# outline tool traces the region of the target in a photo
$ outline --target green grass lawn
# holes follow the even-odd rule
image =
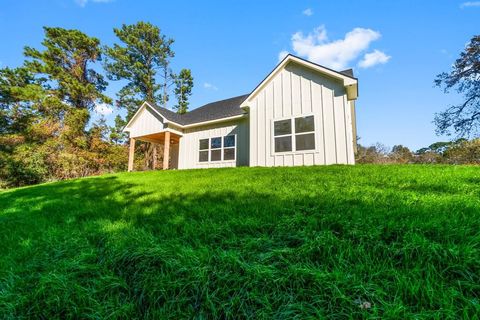
[[[153,319],[214,318],[316,319],[321,318],[406,318],[431,319],[478,318],[480,313],[480,167],[431,166],[350,166],[275,168],[249,168],[127,173],[54,183],[0,192],[0,318],[65,318],[116,319],[149,318]]]

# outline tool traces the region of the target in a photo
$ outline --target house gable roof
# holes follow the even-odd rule
[[[180,114],[159,106],[151,102],[145,102],[137,111],[126,126],[125,132],[129,127],[140,112],[146,108],[149,107],[163,118],[166,123],[170,122],[182,127],[188,127],[203,123],[216,121],[233,117],[243,116],[246,112],[240,108],[241,103],[249,96],[247,95],[243,95],[214,102],[204,105],[184,114]]]
[[[130,128],[132,124],[133,124],[143,111],[150,107],[151,110],[157,114],[165,121],[167,119],[151,107],[148,103],[149,102],[144,102],[137,110],[130,120],[128,122],[123,129],[124,132],[126,132],[130,131]]]
[[[353,76],[353,69],[348,69],[340,72],[320,65],[294,55],[288,54],[254,89],[241,105],[242,108],[248,108],[249,101],[255,97],[257,93],[261,91],[275,76],[277,74],[290,63],[293,62],[336,79],[342,81],[347,93],[348,100],[355,100],[358,96],[358,79]]]
[[[183,126],[187,126],[199,123],[207,122],[242,115],[246,112],[240,108],[241,103],[249,96],[247,95],[243,95],[210,103],[197,108],[184,114],[178,114],[167,109],[149,103],[152,107],[164,116],[168,120]]]

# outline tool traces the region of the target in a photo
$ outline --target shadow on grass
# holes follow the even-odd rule
[[[473,204],[464,212],[447,197],[442,201],[411,198],[411,188],[390,191],[380,197],[369,191],[324,192],[321,188],[309,193],[261,192],[231,188],[169,192],[147,188],[114,176],[73,181],[28,188],[0,194],[0,237],[4,251],[0,260],[0,311],[8,318],[251,318],[365,317],[404,318],[415,316],[443,318],[474,315],[479,311],[480,273],[478,205]],[[432,183],[431,190],[447,195],[451,194]],[[371,309],[360,309],[361,301],[372,303]]]

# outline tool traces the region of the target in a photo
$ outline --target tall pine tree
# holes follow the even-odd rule
[[[118,106],[127,110],[127,116],[126,121],[128,121],[142,102],[146,100],[162,105],[164,100],[168,100],[164,92],[164,87],[169,81],[169,70],[170,59],[175,55],[171,47],[173,40],[161,34],[161,30],[157,27],[149,23],[143,22],[139,22],[132,25],[122,25],[122,27],[114,30],[115,35],[117,36],[121,43],[105,48],[105,53],[107,57],[105,67],[109,80],[126,80],[127,84],[118,92]],[[158,78],[163,76],[167,75],[163,83],[159,83]]]
[[[111,99],[103,94],[107,84],[102,75],[97,72],[89,65],[101,60],[101,54],[100,41],[77,30],[69,30],[61,28],[55,28],[45,27],[45,38],[42,44],[46,48],[42,51],[29,47],[25,47],[25,56],[30,59],[25,63],[26,68],[33,73],[48,80],[44,88],[48,93],[49,99],[48,104],[41,106],[44,113],[48,116],[58,116],[62,127],[61,137],[66,139],[70,144],[76,147],[85,147],[84,136],[86,126],[90,118],[90,111],[94,109],[96,103],[111,103]]]
[[[97,103],[111,103],[111,99],[102,94],[107,84],[103,77],[93,69],[92,65],[101,59],[100,41],[77,30],[44,27],[45,35],[42,49],[26,47],[24,52],[27,60],[22,67],[15,69],[7,68],[0,70],[0,98],[1,120],[6,126],[0,133],[1,145],[7,146],[0,149],[0,185],[18,185],[29,184],[46,180],[81,176],[113,170],[112,164],[121,170],[120,161],[125,162],[125,148],[109,144],[99,132],[99,126],[87,127],[91,113]]]
[[[176,77],[175,82],[175,87],[174,92],[177,99],[177,103],[174,107],[177,111],[177,113],[182,114],[187,112],[189,103],[188,99],[192,92],[193,86],[194,85],[193,80],[190,69],[182,69],[178,76]]]

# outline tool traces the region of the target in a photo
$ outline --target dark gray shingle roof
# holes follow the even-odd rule
[[[354,76],[354,74],[353,69],[347,69],[339,72],[345,75],[353,78]]]
[[[162,107],[160,107],[152,103],[149,103],[152,107],[168,120],[182,125],[186,125],[208,121],[220,119],[244,114],[244,111],[240,107],[241,103],[250,95],[247,94],[207,104],[184,114],[178,114],[172,111]]]

